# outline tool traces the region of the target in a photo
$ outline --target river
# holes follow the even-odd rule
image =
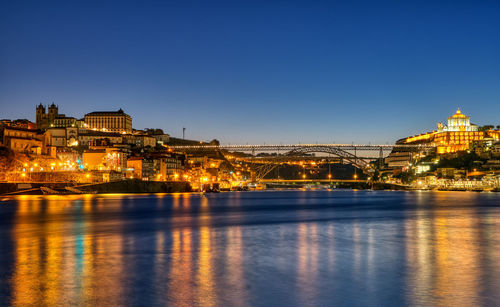
[[[204,197],[198,194],[45,196],[21,196],[0,200],[0,305],[15,306],[331,306],[447,306],[500,305],[500,193],[377,191],[334,190],[330,191],[264,191],[209,194]]]

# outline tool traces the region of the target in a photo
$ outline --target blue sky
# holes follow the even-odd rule
[[[225,143],[293,143],[297,142],[390,143],[402,137],[433,129],[438,121],[443,121],[459,107],[477,124],[500,124],[500,2],[490,1],[234,1],[227,2],[209,1],[59,1],[21,1],[0,2],[0,118],[34,118],[35,104],[56,102],[61,112],[78,118],[91,111],[123,109],[133,117],[134,128],[159,127],[174,136],[180,136],[184,127],[189,138],[207,140],[216,138]]]

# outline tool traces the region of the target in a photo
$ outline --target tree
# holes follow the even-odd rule
[[[480,127],[479,126],[478,131],[486,131],[494,129],[495,126],[493,125],[485,125]]]
[[[13,151],[5,147],[0,147],[0,180],[4,180],[4,176],[9,172],[15,171],[16,165],[20,162],[16,161],[16,157]]]
[[[413,181],[416,177],[413,173],[409,172],[402,172],[401,175],[401,182],[405,184],[408,184]]]

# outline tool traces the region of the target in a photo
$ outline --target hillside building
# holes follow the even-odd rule
[[[117,111],[112,111],[92,112],[85,115],[84,118],[85,127],[90,130],[93,130],[107,132],[112,132],[126,134],[132,134],[132,120],[131,116],[127,114],[121,109]]]
[[[495,141],[500,140],[500,131],[491,129],[486,131],[479,131],[478,127],[470,122],[470,117],[461,113],[459,108],[456,113],[448,118],[448,125],[444,126],[441,122],[437,124],[437,130],[409,137],[398,141],[397,144],[429,144],[436,146],[437,154],[452,153],[460,151],[469,150],[474,142],[480,142],[488,140]]]

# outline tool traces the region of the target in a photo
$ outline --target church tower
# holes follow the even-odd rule
[[[36,108],[36,124],[38,129],[43,129],[45,125],[46,121],[46,115],[45,111],[46,111],[44,106],[40,103]]]
[[[53,123],[55,119],[58,115],[58,107],[53,103],[49,106],[48,111],[48,121],[49,125]]]

